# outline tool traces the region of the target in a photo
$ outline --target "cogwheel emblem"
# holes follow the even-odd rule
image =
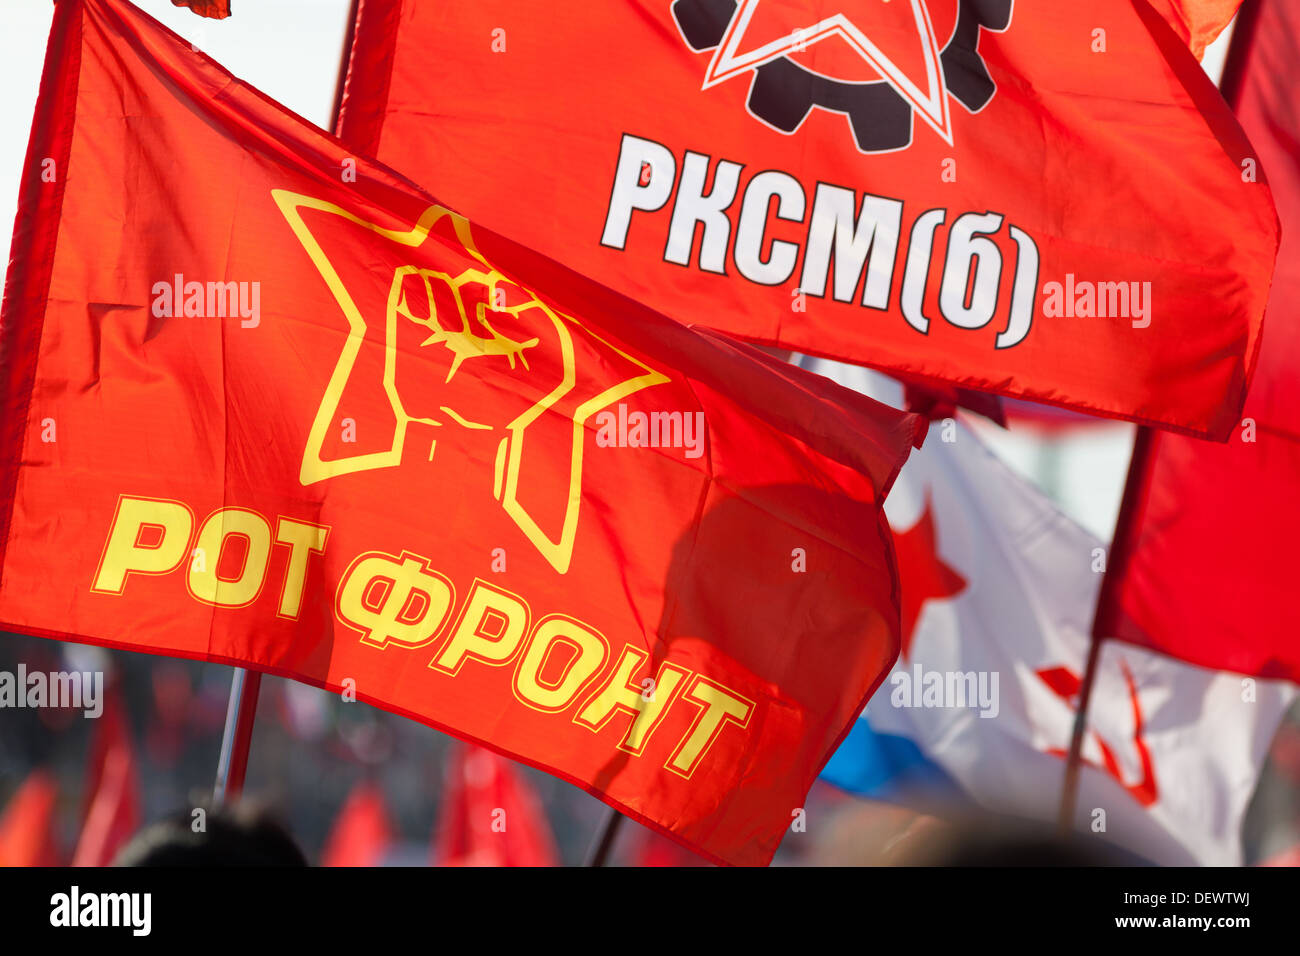
[[[983,110],[996,95],[996,84],[978,50],[982,31],[1005,32],[1011,25],[1014,0],[899,0],[887,5],[875,0],[845,2],[841,11],[800,14],[789,5],[758,0],[674,0],[670,10],[683,40],[694,53],[713,52],[703,86],[705,90],[745,73],[752,77],[746,109],[755,119],[786,135],[796,133],[814,109],[845,115],[858,151],[869,154],[899,151],[911,146],[916,116],[952,146],[951,100],[973,115]]]

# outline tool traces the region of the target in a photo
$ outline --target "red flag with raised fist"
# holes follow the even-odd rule
[[[1289,551],[1300,536],[1300,375],[1300,85],[1295,68],[1300,59],[1300,0],[1261,0],[1247,4],[1235,32],[1224,87],[1271,176],[1285,232],[1257,374],[1241,423],[1226,445],[1214,445],[1173,435],[1146,432],[1139,437],[1095,628],[1098,637],[1117,637],[1211,668],[1300,682],[1300,608],[1295,599],[1295,562]]]
[[[521,0],[431,3],[367,0],[360,6],[339,130],[345,141],[439,190],[460,213],[678,319],[768,344],[932,380],[1223,439],[1238,418],[1253,366],[1277,243],[1276,216],[1247,139],[1186,45],[1230,17],[1232,4],[1163,0],[1163,18],[1142,0],[1013,4],[1011,0],[798,0],[657,0],[557,5]]]
[[[722,337],[695,332],[459,217],[401,176],[363,157],[240,82],[124,0],[59,0],[28,161],[0,332],[0,628],[250,667],[342,691],[548,770],[720,861],[766,863],[824,761],[897,654],[898,584],[881,503],[921,423]]]

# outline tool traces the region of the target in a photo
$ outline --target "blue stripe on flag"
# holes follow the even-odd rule
[[[821,779],[858,796],[892,802],[921,798],[928,800],[957,798],[964,800],[961,789],[941,767],[929,759],[913,741],[905,737],[875,732],[865,718],[860,718],[822,771]]]

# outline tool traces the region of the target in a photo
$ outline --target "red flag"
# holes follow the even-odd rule
[[[60,862],[53,830],[58,791],[57,782],[47,770],[36,770],[31,772],[10,799],[0,819],[0,867],[58,866]]]
[[[828,754],[897,653],[897,579],[880,506],[921,422],[719,336],[695,332],[464,220],[390,170],[361,157],[235,79],[123,0],[60,1],[29,159],[0,334],[0,623],[11,630],[242,665],[342,691],[551,771],[720,860],[765,863]]]
[[[373,781],[363,780],[357,784],[348,797],[338,815],[322,850],[321,865],[328,867],[343,867],[352,866],[369,867],[379,865],[392,842],[392,829],[382,788]]]
[[[985,393],[957,387],[915,383],[904,380],[904,403],[908,410],[924,416],[930,420],[939,420],[954,417],[960,407],[976,413],[1005,428],[1007,423],[1003,400],[996,396]]]
[[[193,12],[202,17],[217,19],[223,19],[231,16],[231,5],[230,0],[172,0],[173,5],[179,7],[188,7]]]
[[[1300,845],[1297,845],[1272,856],[1261,862],[1257,865],[1268,867],[1300,867]]]
[[[140,823],[140,801],[137,766],[125,710],[119,688],[113,687],[107,692],[104,710],[95,727],[85,773],[83,796],[86,807],[81,833],[72,861],[72,866],[107,866],[112,862],[117,852],[134,834]]]
[[[708,865],[706,861],[697,855],[651,831],[640,829],[632,842],[629,865],[640,867],[698,867]]]
[[[1253,366],[1277,241],[1276,216],[1245,136],[1183,42],[1145,2],[1015,3],[1009,0],[840,0],[633,0],[623,3],[544,5],[518,0],[447,4],[368,0],[361,5],[339,126],[345,141],[443,192],[461,213],[681,320],[806,353],[874,366],[907,377],[1040,401],[1223,440],[1238,419]],[[1225,4],[1163,3],[1170,18],[1204,36]]]
[[[1300,59],[1300,1],[1271,0],[1247,5],[1235,34],[1224,86],[1270,175],[1286,232],[1269,308],[1268,329],[1244,418],[1227,445],[1218,446],[1163,434],[1140,434],[1095,629],[1098,636],[1122,638],[1207,667],[1300,682],[1300,609],[1294,600],[1295,564],[1285,550],[1300,537],[1300,510],[1294,505],[1300,486],[1300,308],[1300,89],[1294,66]]]
[[[433,863],[443,866],[556,866],[559,860],[547,819],[531,786],[510,762],[487,750],[462,745],[455,747],[446,772],[442,807],[436,832]]]
[[[1202,57],[1207,46],[1215,40],[1232,19],[1242,4],[1242,0],[1150,0],[1152,6],[1166,19],[1176,32],[1189,46],[1198,59]]]
[[[1060,408],[1016,400],[1009,400],[1004,403],[1005,416],[1011,427],[1023,425],[1058,434],[1071,429],[1097,427],[1114,427],[1112,423],[1101,419]]]

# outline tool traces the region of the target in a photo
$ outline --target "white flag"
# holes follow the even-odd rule
[[[1056,820],[1075,710],[1106,553],[1105,546],[995,457],[966,425],[951,421],[934,423],[924,448],[910,457],[885,506],[895,536],[903,598],[903,651],[893,671],[869,704],[858,727],[874,744],[855,751],[853,734],[828,768],[827,778],[837,783],[854,777],[853,761],[880,759],[879,741],[902,742],[947,774],[970,799],[991,810],[1047,822]],[[1274,733],[1295,692],[1291,685],[1208,670],[1115,641],[1105,641],[1091,701],[1075,820],[1076,828],[1160,864],[1240,865],[1240,826]],[[863,369],[803,357],[800,364],[861,392],[882,380]]]

